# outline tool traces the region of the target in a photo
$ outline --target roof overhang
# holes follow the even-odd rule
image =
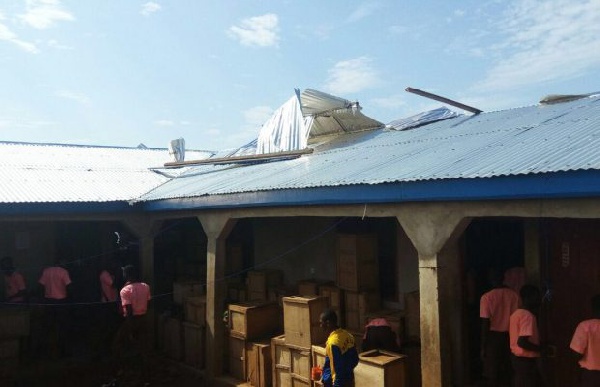
[[[376,203],[385,203],[457,201],[469,201],[568,198],[596,197],[600,196],[600,170],[591,170],[538,174],[507,176],[488,178],[458,179],[446,179],[389,183],[374,185],[355,185],[266,191],[162,200],[139,203],[144,211],[153,212],[162,211],[220,209],[292,206],[361,204]]]

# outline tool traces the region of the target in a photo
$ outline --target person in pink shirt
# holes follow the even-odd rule
[[[509,330],[509,322],[510,316],[519,306],[519,295],[513,290],[504,285],[502,281],[502,274],[495,270],[490,272],[490,279],[493,289],[483,294],[480,300],[481,338],[481,354],[485,381],[487,386],[496,386],[509,384],[511,377]]]
[[[44,269],[38,282],[44,287],[44,298],[51,303],[58,303],[66,301],[68,294],[68,287],[71,283],[71,279],[69,273],[65,268],[60,265],[64,262],[59,262],[59,264],[54,266],[48,267]]]
[[[581,368],[581,386],[585,387],[600,386],[600,294],[595,296],[591,299],[592,313],[592,319],[585,320],[579,323],[575,331],[570,344],[570,348],[579,355],[579,364]]]
[[[63,266],[65,260],[58,260],[56,265],[44,269],[38,282],[43,288],[44,302],[48,304],[46,316],[46,328],[48,332],[55,332],[59,352],[62,357],[70,355],[70,345],[69,341],[70,331],[70,313],[69,306],[67,305],[69,293],[68,288],[71,283],[71,279],[69,273]]]
[[[117,332],[115,344],[115,354],[118,362],[122,359],[126,350],[136,350],[142,358],[142,377],[145,376],[146,371],[148,345],[146,313],[148,309],[148,303],[151,299],[150,286],[145,283],[140,281],[135,266],[128,265],[123,268],[123,276],[126,282],[120,293],[121,305],[125,319]]]
[[[540,372],[541,363],[539,361],[542,349],[540,342],[538,330],[537,319],[535,314],[541,303],[541,296],[538,288],[531,285],[524,285],[521,289],[520,293],[522,304],[522,308],[517,309],[510,317],[509,324],[510,348],[512,353],[511,361],[513,366],[514,378],[514,387],[535,387],[543,384],[542,372]]]
[[[11,257],[8,256],[1,259],[0,268],[4,274],[5,280],[5,294],[7,302],[16,303],[20,303],[25,302],[27,292],[24,278],[21,273],[17,272],[14,267],[13,262]]]
[[[103,269],[100,274],[99,277],[101,292],[101,302],[105,303],[108,302],[115,302],[117,299],[117,290],[114,285],[115,285],[115,276],[107,269]]]

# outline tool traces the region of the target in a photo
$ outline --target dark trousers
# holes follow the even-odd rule
[[[503,332],[489,331],[487,337],[485,351],[485,358],[483,359],[484,375],[486,382],[486,386],[490,387],[494,387],[502,385],[510,385],[512,370],[510,359],[511,354],[509,336],[508,332]]]
[[[125,319],[120,326],[116,334],[113,346],[113,353],[118,371],[124,371],[128,369],[135,371],[134,368],[145,377],[147,373],[148,356],[150,347],[149,344],[147,318],[144,314]]]
[[[44,331],[47,332],[47,348],[51,356],[56,356],[57,355],[61,357],[69,356],[71,347],[70,342],[70,309],[66,299],[60,300],[46,298],[44,301],[48,306],[45,307],[44,326]]]
[[[600,387],[600,371],[594,370],[592,370],[582,369],[581,376],[581,386],[584,387]]]
[[[538,387],[544,385],[541,375],[540,370],[541,363],[539,362],[539,358],[534,358],[522,357],[511,355],[511,361],[514,373],[514,387]]]

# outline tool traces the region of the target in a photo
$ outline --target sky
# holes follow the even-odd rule
[[[0,141],[36,142],[134,147],[143,144],[148,147],[166,148],[172,139],[184,138],[187,149],[221,150],[239,147],[256,138],[263,123],[299,89],[315,89],[361,103],[363,113],[384,123],[438,107],[442,104],[404,91],[408,87],[422,89],[486,111],[533,105],[547,94],[589,94],[600,89],[600,0],[464,0],[459,2],[443,0],[400,1],[396,0],[353,1],[319,0],[153,0],[0,0]]]

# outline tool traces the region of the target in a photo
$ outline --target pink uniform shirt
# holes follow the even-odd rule
[[[117,297],[117,290],[113,286],[114,281],[113,277],[107,270],[103,270],[99,276],[102,294],[101,299],[102,302],[112,302],[116,301]]]
[[[120,292],[121,302],[123,309],[123,315],[127,315],[126,305],[131,305],[134,316],[146,314],[148,301],[151,299],[149,285],[141,282],[127,283]]]
[[[11,302],[20,302],[24,301],[24,298],[20,296],[15,298],[9,299],[21,291],[26,289],[24,277],[18,272],[14,272],[9,275],[5,275],[6,293],[6,297]]]
[[[581,367],[590,370],[600,371],[600,319],[589,319],[579,323],[572,338],[570,345],[570,348],[576,352],[582,354],[583,356],[579,363]]]
[[[539,336],[536,316],[529,311],[524,309],[517,309],[510,317],[509,335],[510,337],[510,347],[511,351],[515,356],[524,357],[541,357],[538,352],[526,350],[518,346],[517,341],[520,336],[525,336],[529,337],[529,341],[534,344],[539,345]]]
[[[39,278],[39,283],[43,285],[45,289],[45,298],[60,300],[67,298],[67,291],[66,287],[71,283],[71,279],[67,270],[61,267],[49,267],[44,270],[40,279]]]
[[[511,315],[519,306],[520,299],[518,294],[513,290],[509,288],[496,288],[482,295],[480,302],[480,317],[490,319],[490,330],[498,332],[509,332],[509,320]]]

